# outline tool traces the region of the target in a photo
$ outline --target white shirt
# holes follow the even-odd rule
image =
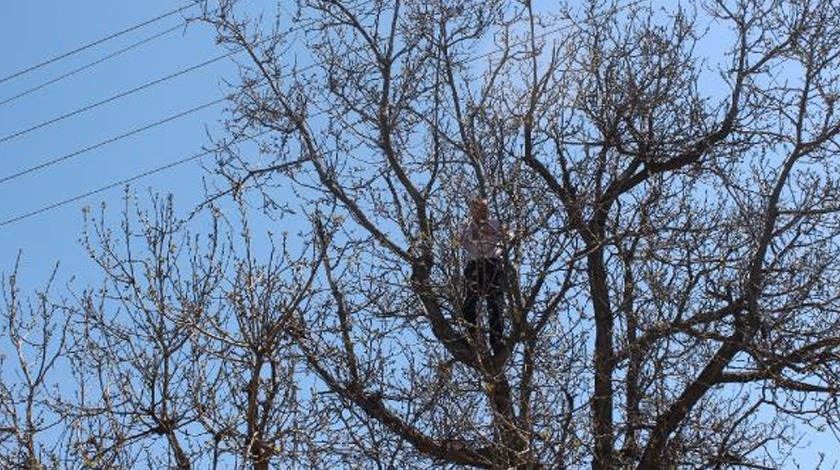
[[[498,258],[502,256],[502,241],[503,233],[500,223],[494,219],[489,219],[483,222],[479,223],[472,219],[461,227],[460,242],[467,261],[470,261],[483,258]]]

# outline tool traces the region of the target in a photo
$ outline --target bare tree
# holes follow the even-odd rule
[[[105,277],[99,289],[87,289],[79,296],[74,313],[76,351],[69,355],[77,382],[72,399],[65,393],[68,450],[67,454],[93,468],[239,468],[268,469],[270,464],[318,466],[329,453],[318,451],[319,417],[311,394],[302,381],[301,354],[290,346],[295,311],[308,308],[314,288],[320,253],[298,245],[295,257],[284,241],[254,237],[243,211],[226,212],[215,206],[191,220],[177,217],[172,199],[153,196],[149,205],[127,196],[120,228],[114,231],[106,221],[104,208],[98,215],[89,214],[84,243]],[[205,222],[210,229],[198,235],[190,235],[189,222]]]
[[[236,245],[243,251],[232,258],[232,268],[220,289],[223,298],[218,308],[203,314],[190,328],[197,336],[196,344],[203,352],[201,372],[194,377],[193,391],[195,407],[200,411],[200,420],[224,452],[241,455],[255,470],[268,469],[273,464],[291,468],[297,465],[317,466],[322,460],[316,445],[320,419],[310,408],[311,395],[304,385],[301,354],[292,347],[290,331],[297,328],[294,318],[297,311],[309,308],[314,289],[319,255],[299,246],[300,255],[293,255],[285,237],[277,243],[270,239],[263,247],[252,236],[247,221],[243,219],[241,237]]]
[[[117,230],[111,229],[106,222],[104,206],[99,214],[88,213],[88,227],[82,240],[104,276],[101,287],[87,289],[78,296],[76,343],[80,348],[74,359],[78,390],[74,405],[75,425],[69,438],[77,456],[99,468],[132,467],[191,469],[194,460],[202,455],[201,440],[196,441],[199,416],[191,398],[202,354],[194,348],[194,333],[188,328],[213,304],[221,278],[218,256],[221,249],[218,232],[214,229],[204,237],[191,238],[182,220],[176,217],[172,200],[153,197],[150,209],[144,209],[126,193],[123,217]]]
[[[61,383],[54,370],[68,365],[67,356],[73,351],[68,342],[69,314],[63,303],[52,298],[55,269],[45,288],[30,298],[23,297],[18,284],[20,260],[19,256],[10,275],[2,278],[3,303],[0,336],[9,347],[0,357],[0,462],[3,468],[37,470],[57,466],[64,449],[60,445],[61,430],[67,425],[59,391]]]
[[[329,432],[340,432],[371,466],[408,468],[459,465],[486,468],[555,468],[782,467],[798,429],[789,423],[832,424],[836,413],[837,323],[837,167],[832,161],[840,129],[836,113],[840,14],[830,1],[710,1],[691,9],[638,2],[588,1],[539,12],[530,2],[303,0],[262,16],[246,16],[233,1],[222,0],[211,20],[218,28],[220,41],[247,54],[229,122],[233,135],[250,135],[261,143],[260,153],[227,152],[219,167],[237,193],[253,188],[267,211],[313,207],[311,229],[324,251],[323,280],[312,308],[296,312],[291,333],[309,368],[330,391],[334,406]],[[516,233],[506,250],[509,275],[506,344],[497,355],[464,335],[457,226],[472,195],[489,197],[498,216]],[[714,39],[726,45],[722,55],[703,55],[703,44]]]
[[[144,204],[127,197],[123,217],[116,228],[90,213],[83,240],[104,279],[57,301],[50,287],[26,301],[17,284],[17,269],[3,281],[2,338],[9,340],[0,367],[0,463],[6,468],[515,468],[784,468],[795,464],[798,439],[804,427],[836,429],[840,343],[840,216],[839,118],[834,107],[840,92],[840,10],[829,0],[706,1],[692,8],[643,2],[596,0],[540,8],[528,1],[301,0],[258,15],[236,0],[216,0],[205,19],[217,27],[221,44],[244,53],[227,123],[232,138],[218,146],[218,186],[203,209],[179,218],[169,197]],[[504,229],[505,327],[502,344],[488,345],[488,318],[479,313],[479,335],[464,318],[464,259],[458,237],[472,197],[486,198]]]

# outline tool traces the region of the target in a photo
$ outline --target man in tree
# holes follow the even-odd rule
[[[495,355],[502,348],[504,325],[502,318],[502,311],[504,307],[503,287],[504,283],[504,271],[502,257],[503,230],[498,220],[489,218],[488,204],[486,199],[478,198],[472,201],[470,205],[471,218],[462,227],[460,241],[466,262],[464,276],[466,283],[466,294],[463,306],[462,315],[467,323],[471,339],[477,342],[480,338],[477,332],[477,307],[481,297],[486,298],[487,311],[489,315],[490,344]]]

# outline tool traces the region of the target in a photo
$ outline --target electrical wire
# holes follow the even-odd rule
[[[203,104],[134,129],[107,139],[98,143],[50,160],[41,164],[33,166],[19,172],[0,178],[0,184],[10,181],[34,172],[54,165],[107,145],[151,129],[223,102],[227,100],[227,96]]]
[[[119,50],[93,62],[89,63],[41,84],[26,90],[15,95],[0,102],[0,106],[16,100],[55,83],[70,77],[80,72],[106,61],[114,58],[149,42],[178,30],[188,25],[189,20],[184,20],[176,25],[161,31],[153,35],[131,44]],[[174,14],[190,6],[186,6],[169,13]],[[149,20],[136,27],[138,27],[149,24],[155,20]],[[169,14],[154,19],[156,20],[164,18]],[[243,0],[234,0],[233,4],[238,3]],[[218,8],[212,12],[219,12]],[[96,45],[92,43],[90,46]]]
[[[5,226],[18,221],[23,220],[48,211],[114,188],[172,168],[194,160],[197,160],[214,152],[213,150],[208,150],[176,161],[110,184],[105,186],[35,210],[0,222],[0,227]],[[233,145],[248,140],[255,139],[270,132],[270,128],[252,136],[248,136],[236,139],[228,144]],[[557,28],[533,37],[541,39],[561,31],[566,28]],[[471,62],[489,57],[495,53],[501,51],[491,51],[470,59],[466,62]],[[322,64],[315,63],[305,67],[300,71],[312,68]],[[239,48],[228,54],[226,56],[241,52],[245,48]],[[327,113],[323,111],[311,116],[312,117]]]
[[[113,53],[68,72],[34,87],[28,89],[4,100],[0,102],[0,106],[7,104],[60,81],[68,78],[78,73],[88,69],[106,61],[114,58],[138,47],[170,33],[178,30],[183,27],[183,23],[181,23],[150,36],[127,46]]]
[[[40,208],[32,211],[0,222],[0,227],[8,225],[77,201],[135,181],[204,157],[215,152],[215,150],[207,150],[202,152],[186,157],[176,161],[127,178],[87,192]],[[229,145],[233,145],[262,136],[271,130],[265,130],[255,135],[242,137],[229,143]]]
[[[192,3],[175,9],[163,14],[104,37],[64,53],[60,54],[49,59],[6,76],[0,79],[0,84],[28,73],[68,57],[116,38],[143,27],[179,13],[185,10],[193,7],[196,3]]]
[[[42,128],[56,123],[117,100],[149,88],[164,82],[212,64],[241,52],[245,48],[239,48],[211,59],[144,84],[129,90],[122,92],[110,97],[40,123],[25,129],[0,138],[0,143],[8,141]]]

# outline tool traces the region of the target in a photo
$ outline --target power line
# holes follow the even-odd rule
[[[0,222],[0,227],[5,226],[18,221],[23,220],[88,197],[132,182],[186,163],[190,161],[197,160],[214,152],[214,150],[208,150],[153,169],[145,172],[110,184],[105,186],[41,208]],[[247,140],[255,139],[272,131],[271,129],[267,129],[252,136],[245,136],[232,141],[227,145],[234,145]],[[542,39],[552,34],[558,33],[566,28],[562,27],[547,31],[533,37]],[[472,62],[479,59],[486,58],[500,51],[491,51],[470,59],[466,62]],[[245,47],[241,47],[222,57],[225,57],[242,51]],[[300,70],[306,70],[323,64],[313,63]],[[326,113],[326,111],[321,111],[310,117],[314,117]],[[280,78],[291,75],[287,74]],[[299,162],[292,162],[293,165]]]
[[[211,151],[207,151],[190,156],[169,164],[134,176],[82,194],[41,208],[7,220],[0,222],[0,226],[4,226],[45,212],[65,205],[88,197],[131,182],[167,169],[198,159],[211,153]]]
[[[0,178],[0,184],[10,181],[34,172],[54,165],[115,142],[151,129],[201,110],[215,105],[227,100],[227,96],[178,113],[107,139],[95,144],[70,153],[50,160],[41,164],[26,169],[11,175]]]
[[[176,161],[107,185],[67,199],[43,207],[21,215],[0,222],[0,227],[5,226],[10,224],[77,201],[132,182],[172,168],[201,158],[215,152],[215,150],[207,150],[190,156],[189,156]],[[229,143],[229,145],[234,145],[247,140],[254,139],[271,131],[266,130],[255,135],[242,137]]]
[[[174,73],[112,96],[108,98],[83,107],[40,123],[25,129],[0,138],[0,143],[5,142],[58,122],[130,95],[185,74],[204,67],[241,52],[245,48],[240,48]]]
[[[42,62],[6,76],[0,79],[0,84],[10,80],[38,69],[103,43],[121,36],[145,26],[179,13],[196,5],[192,4],[186,5],[122,30],[77,48],[51,58]]]
[[[117,51],[102,58],[82,66],[32,88],[26,90],[0,102],[0,106],[18,99],[78,73],[106,61],[125,53],[136,48],[188,25],[189,21],[185,20],[172,27],[168,28],[153,35],[131,44]],[[186,6],[169,13],[176,13],[190,6]],[[243,0],[234,0],[233,5],[239,2]],[[160,19],[170,15],[165,15],[156,19]],[[213,11],[218,12],[219,8]],[[150,21],[143,24],[150,23]]]
[[[91,104],[48,120],[14,133],[0,138],[0,143],[5,142],[58,122],[130,95],[198,69],[232,56],[246,50],[246,46],[241,46],[224,54],[161,78],[155,80],[118,94],[111,97]],[[305,25],[301,25],[290,29],[289,33],[302,29]],[[256,46],[270,40],[270,38],[265,38],[253,44]],[[177,10],[173,10],[170,14],[180,11],[189,7],[183,7]],[[13,97],[0,103],[1,105],[17,97]],[[237,3],[243,0],[234,0],[234,4]],[[160,33],[161,35],[170,31]],[[168,16],[169,14],[160,16]]]
[[[179,29],[183,28],[183,22],[175,26],[159,32],[153,35],[130,45],[113,53],[68,72],[34,87],[28,89],[0,102],[0,106],[16,100],[76,74],[127,52],[138,47]]]

